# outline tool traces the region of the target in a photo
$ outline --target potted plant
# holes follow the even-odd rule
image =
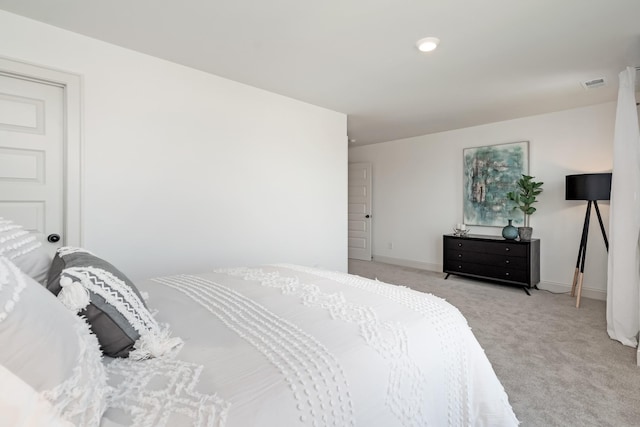
[[[517,205],[512,210],[520,209],[524,215],[524,227],[518,227],[518,233],[521,240],[531,240],[532,229],[529,225],[529,218],[537,209],[532,205],[537,202],[537,197],[543,190],[542,188],[543,182],[537,182],[533,180],[534,176],[524,175],[517,181],[517,191],[512,191],[507,193],[507,198],[515,203]]]

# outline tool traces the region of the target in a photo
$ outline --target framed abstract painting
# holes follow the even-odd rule
[[[528,174],[529,150],[529,141],[516,142],[463,149],[463,183],[464,187],[463,214],[465,224],[484,226],[505,226],[511,218],[514,224],[522,225],[523,221],[522,215],[513,210],[513,202],[509,201],[506,195],[509,191],[516,191],[516,183],[522,174]]]

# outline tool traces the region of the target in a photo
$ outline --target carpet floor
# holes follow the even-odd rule
[[[434,294],[445,299],[459,309],[466,318],[508,394],[510,402],[522,426],[640,426],[640,368],[636,364],[636,349],[625,346],[609,338],[606,331],[606,307],[604,301],[581,298],[581,308],[575,309],[575,299],[567,294],[554,294],[540,290],[532,290],[529,297],[521,288],[496,284],[453,276],[444,281],[444,274],[376,262],[349,260],[349,273]]]

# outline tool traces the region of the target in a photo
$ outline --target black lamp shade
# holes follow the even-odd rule
[[[596,173],[592,174],[567,175],[565,190],[566,200],[610,200],[612,173]]]

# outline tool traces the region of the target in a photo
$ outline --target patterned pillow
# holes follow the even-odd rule
[[[0,364],[36,391],[50,403],[57,416],[76,425],[89,426],[98,426],[106,405],[107,382],[105,370],[96,337],[92,335],[86,323],[72,314],[39,284],[24,274],[12,263],[4,257],[0,257]]]
[[[50,269],[46,287],[68,308],[86,318],[97,338],[104,354],[113,357],[129,357],[137,360],[160,356],[178,346],[182,341],[177,338],[170,338],[168,328],[159,325],[147,308],[141,295],[132,282],[121,272],[108,262],[81,248],[64,247],[57,250]]]
[[[25,230],[21,226],[14,223],[10,220],[0,217],[0,255],[8,259],[26,274],[38,282],[44,284],[51,261],[51,257],[45,251],[35,235]]]

